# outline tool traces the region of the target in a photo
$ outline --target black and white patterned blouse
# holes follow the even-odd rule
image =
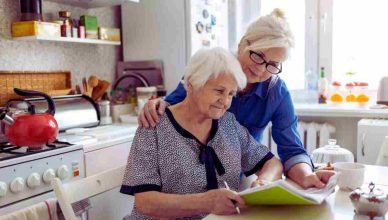
[[[248,176],[257,172],[273,155],[266,146],[257,143],[247,130],[237,122],[233,114],[227,112],[218,120],[213,120],[211,132],[207,145],[203,145],[190,133],[178,124],[171,111],[167,109],[157,126],[151,129],[138,128],[130,152],[122,186],[120,192],[131,195],[148,191],[156,191],[173,194],[188,194],[205,192],[210,189],[225,187],[222,181],[226,181],[232,190],[238,190],[241,170]],[[124,219],[152,219],[138,213],[135,206],[131,214]],[[184,219],[199,219],[208,213],[201,216],[193,216]]]

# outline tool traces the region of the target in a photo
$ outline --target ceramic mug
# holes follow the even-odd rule
[[[365,170],[365,166],[364,164],[348,162],[338,162],[340,163],[335,163],[333,164],[334,170],[340,173],[338,181],[338,186],[339,184],[340,189],[345,190],[350,190],[350,191],[362,186],[364,182]]]

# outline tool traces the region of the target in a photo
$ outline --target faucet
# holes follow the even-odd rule
[[[132,73],[125,74],[119,77],[114,84],[112,88],[114,91],[116,88],[123,79],[128,78],[134,78],[140,81],[145,87],[149,87],[150,85],[146,78],[141,75],[140,74],[135,72],[130,72]]]

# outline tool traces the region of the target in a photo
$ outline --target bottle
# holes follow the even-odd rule
[[[122,87],[119,86],[119,88],[118,86],[114,93],[114,99],[116,104],[124,104],[126,102],[125,97],[125,95]]]
[[[318,82],[318,98],[319,96],[318,102],[321,104],[326,104],[327,97],[328,93],[328,81],[325,76],[325,74],[324,67],[321,67],[320,76],[320,78]]]
[[[163,85],[158,85],[157,88],[157,98],[161,98],[165,99],[163,98],[166,96],[167,92]]]
[[[59,16],[63,23],[60,28],[61,30],[61,37],[71,37],[72,35],[72,24],[70,20],[71,14],[71,12],[67,11],[59,11]]]
[[[129,84],[128,91],[128,103],[133,105],[135,106],[137,102],[136,93],[136,88],[135,86],[131,84],[130,86]]]
[[[305,89],[308,90],[317,90],[318,82],[318,74],[314,73],[315,72],[310,69],[306,71],[305,76]]]

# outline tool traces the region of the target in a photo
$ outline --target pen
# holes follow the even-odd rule
[[[238,214],[240,214],[240,210],[238,206],[236,206],[236,202],[237,201],[233,200],[232,201],[235,206],[235,208]],[[230,190],[230,189],[226,181],[224,181],[224,186],[225,184],[226,189]]]

